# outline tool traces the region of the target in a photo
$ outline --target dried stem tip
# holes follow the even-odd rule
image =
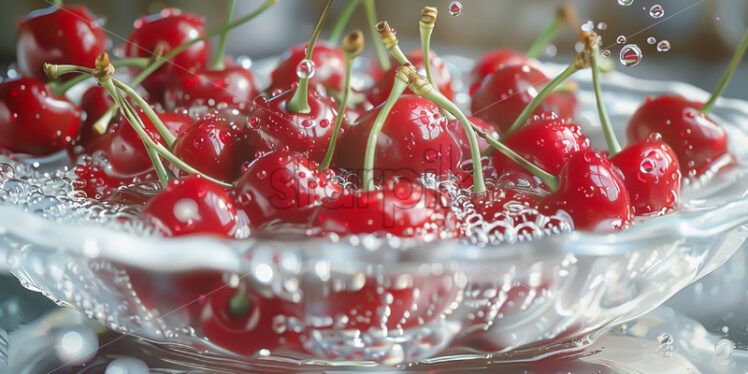
[[[352,58],[357,56],[361,54],[364,48],[364,38],[363,34],[361,30],[356,29],[348,34],[343,40],[342,45],[342,49],[345,54],[346,55]]]
[[[427,78],[418,73],[414,67],[410,66],[409,72],[409,87],[416,95],[420,96],[424,96],[433,90],[433,86],[430,83]]]
[[[582,43],[584,43],[585,47],[574,59],[573,64],[579,69],[583,69],[588,67],[591,65],[591,61],[593,50],[593,48],[597,46],[600,40],[599,36],[593,31],[588,32],[582,32],[580,36]]]
[[[387,21],[381,21],[375,25],[376,29],[379,33],[381,37],[383,45],[389,50],[393,48],[398,45],[398,41],[395,30],[391,28]]]
[[[94,77],[99,81],[103,81],[111,78],[114,74],[115,68],[111,63],[107,52],[103,51],[97,57],[95,61]]]
[[[437,18],[438,12],[437,8],[426,6],[421,10],[420,19],[420,26],[426,28],[433,28]]]
[[[51,81],[59,78],[58,71],[58,65],[54,64],[46,63],[46,61],[43,65],[43,70],[47,76]]]
[[[558,10],[558,17],[564,22],[568,25],[573,28],[577,28],[579,24],[579,19],[577,14],[576,9],[573,4],[567,3],[561,6]]]

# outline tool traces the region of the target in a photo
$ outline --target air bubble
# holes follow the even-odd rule
[[[638,65],[641,61],[643,55],[640,48],[635,44],[628,44],[621,49],[619,57],[621,64],[627,67],[632,67]]]
[[[722,358],[727,358],[731,357],[735,348],[735,344],[731,340],[727,339],[721,339],[715,344],[714,351],[717,357]]]
[[[661,18],[664,14],[664,8],[659,4],[655,4],[650,8],[649,13],[651,17],[656,18]]]
[[[667,40],[661,40],[657,45],[657,51],[660,52],[667,52],[671,49],[671,45],[669,41]]]
[[[626,43],[627,39],[624,35],[619,35],[616,40],[617,43],[620,44]]]
[[[461,2],[457,1],[454,1],[450,3],[449,7],[449,11],[452,16],[458,16],[462,13],[463,9],[463,6]]]
[[[594,30],[595,25],[593,21],[591,20],[587,20],[583,22],[580,27],[583,32],[590,32]]]
[[[314,62],[308,59],[302,59],[297,66],[296,72],[298,77],[302,79],[308,79],[313,77],[316,71]]]

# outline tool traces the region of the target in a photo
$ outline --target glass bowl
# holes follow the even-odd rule
[[[583,347],[595,338],[596,331],[638,317],[663,303],[673,294],[721,265],[745,243],[748,220],[748,149],[737,146],[748,143],[748,102],[721,98],[713,111],[713,117],[726,127],[738,164],[707,179],[687,183],[677,213],[641,221],[630,229],[614,234],[564,233],[484,247],[449,241],[413,243],[403,240],[356,236],[332,241],[327,239],[283,240],[258,239],[226,240],[205,236],[170,239],[161,238],[132,220],[138,209],[113,203],[94,203],[80,198],[71,186],[71,172],[60,168],[66,157],[57,155],[43,160],[19,160],[7,155],[0,159],[0,268],[12,272],[26,288],[38,291],[59,304],[79,310],[114,331],[135,335],[180,351],[233,360],[291,365],[359,365],[455,362],[463,359],[498,361],[529,360]],[[617,71],[605,75],[603,86],[610,114],[621,139],[628,119],[648,95],[675,93],[703,101],[708,94],[685,83],[637,80]],[[595,146],[604,147],[587,70],[574,77],[580,84],[580,121]],[[224,315],[238,289],[249,295],[248,316],[238,322]],[[454,56],[448,58],[454,75],[469,71],[469,60]],[[465,105],[464,93],[457,97]]]

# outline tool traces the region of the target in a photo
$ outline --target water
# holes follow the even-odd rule
[[[655,4],[650,8],[649,13],[651,17],[658,19],[664,16],[664,9],[661,5],[657,4]]]
[[[611,55],[611,51],[607,49],[601,52],[601,55],[606,58],[609,58]]]
[[[623,66],[628,67],[632,67],[637,65],[640,63],[643,56],[641,49],[635,44],[628,44],[623,47],[620,52],[619,56],[620,62]]]
[[[657,51],[660,52],[666,52],[670,51],[671,47],[671,43],[667,40],[661,40],[657,45]]]
[[[591,20],[587,20],[583,22],[580,27],[581,31],[585,32],[589,32],[593,31],[595,27],[595,23]]]
[[[618,0],[618,4],[622,6],[631,6],[634,2],[634,0]]]
[[[618,44],[622,44],[626,43],[627,39],[624,35],[619,35],[616,40],[616,41]]]
[[[454,1],[449,4],[449,13],[453,16],[458,16],[462,13],[463,9],[463,4],[459,1]]]
[[[307,79],[311,78],[315,75],[316,69],[315,63],[311,60],[307,59],[302,59],[297,66],[296,71],[297,76],[301,79]]]
[[[601,31],[607,30],[608,27],[607,23],[603,22],[599,22],[597,25],[597,29]]]
[[[655,44],[656,42],[656,38],[651,36],[647,38],[647,43],[651,45]]]

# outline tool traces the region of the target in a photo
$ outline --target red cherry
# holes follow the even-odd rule
[[[627,227],[631,224],[632,210],[628,192],[620,173],[608,159],[593,151],[581,151],[573,154],[561,170],[557,190],[540,201],[541,211],[549,215],[554,215],[559,210],[566,211],[573,221],[575,229],[600,232],[618,231]]]
[[[564,165],[573,154],[580,151],[590,150],[590,141],[583,133],[579,126],[559,117],[553,113],[545,113],[542,115],[533,117],[521,128],[507,137],[502,143],[527,160],[551,174],[558,175]],[[493,164],[499,175],[512,171],[527,172],[523,168],[499,152],[493,152]]]
[[[485,77],[493,73],[504,66],[527,65],[539,70],[541,69],[540,63],[536,60],[528,57],[522,53],[511,49],[496,49],[488,52],[482,55],[476,62],[470,74],[472,82],[469,93],[472,95],[481,85]]]
[[[322,86],[326,89],[338,92],[342,92],[345,78],[345,59],[342,50],[324,41],[317,41],[313,48],[312,61],[315,67],[314,75],[309,80],[310,87]],[[278,66],[271,74],[272,82],[268,91],[280,90],[284,91],[292,87],[293,84],[299,81],[299,77],[297,74],[297,68],[300,62],[306,58],[306,44],[297,44],[284,53],[282,60]]]
[[[207,115],[185,129],[183,133],[177,138],[172,146],[172,150],[175,156],[199,171],[209,176],[229,183],[235,180],[240,176],[243,164],[250,161],[254,157],[254,153],[247,140],[245,135],[240,127],[221,116],[213,115]]]
[[[24,77],[18,79],[6,80],[0,84],[0,147],[15,152],[39,155],[49,154],[65,148],[75,137],[79,128],[81,113],[80,109],[65,98],[55,98],[49,88],[43,83],[32,78]]]
[[[120,187],[133,185],[147,181],[157,181],[157,176],[152,168],[135,174],[124,175],[115,173],[108,167],[109,163],[105,155],[97,155],[92,158],[89,157],[81,164],[75,166],[74,171],[76,178],[73,183],[75,190],[83,192],[85,196],[92,199],[103,200],[108,198],[117,192]]]
[[[142,210],[142,220],[153,226],[168,236],[179,236],[195,234],[215,234],[227,237],[237,237],[245,229],[246,217],[238,208],[233,196],[222,187],[196,174],[192,174],[182,179],[176,179],[170,182],[167,188],[152,198]]]
[[[237,201],[257,225],[275,216],[280,215],[286,217],[300,214],[299,209],[315,205],[319,205],[323,198],[337,198],[342,192],[342,186],[334,180],[330,170],[322,172],[318,170],[316,164],[298,153],[289,151],[276,151],[264,155],[253,161],[245,170],[236,184]]]
[[[662,134],[662,140],[670,146],[677,156],[683,175],[690,177],[695,177],[703,174],[711,168],[728,154],[728,142],[727,135],[723,127],[703,113],[698,111],[702,104],[689,101],[679,96],[664,95],[657,98],[649,98],[634,114],[629,123],[627,130],[627,136],[629,143],[645,139],[652,133],[656,132]]]
[[[188,13],[176,8],[166,8],[155,14],[140,18],[134,22],[135,29],[130,35],[125,46],[125,56],[130,57],[152,57],[155,49],[160,45],[164,48],[164,54],[182,44],[205,34],[204,26],[205,22],[204,18]],[[203,40],[191,46],[160,67],[143,81],[142,85],[149,93],[152,99],[158,102],[162,101],[164,90],[175,77],[182,77],[201,70],[207,66],[210,55],[210,45],[208,40]]]
[[[118,125],[110,130],[110,132],[92,146],[93,151],[100,150],[107,154],[112,167],[115,172],[121,174],[135,174],[152,168],[152,163],[146,151],[144,143],[126,119],[122,117]],[[181,134],[193,120],[187,115],[175,113],[157,113],[157,115],[172,134],[177,135]],[[164,144],[160,134],[142,109],[137,108],[136,113],[145,126],[145,132],[156,142]]]
[[[454,119],[446,123],[447,129],[459,145],[462,151],[462,161],[464,162],[471,161],[471,151],[469,142],[463,126],[458,119]],[[478,127],[494,137],[498,138],[498,134],[496,134],[492,125],[477,117],[467,117],[471,122]],[[482,152],[491,146],[482,137],[478,137],[478,143],[480,151]]]
[[[94,15],[83,5],[67,5],[60,7],[55,6],[34,10],[18,22],[18,35],[16,49],[19,68],[25,75],[29,75],[43,82],[49,80],[42,69],[45,62],[53,64],[69,64],[93,68],[95,59],[99,53],[107,49],[110,42],[99,26]]]
[[[497,131],[501,134],[506,132],[528,104],[533,100],[534,96],[528,91],[533,89],[539,92],[549,80],[547,76],[539,70],[528,65],[516,65],[504,67],[487,76],[481,86],[472,96],[471,108],[473,115],[495,125]],[[553,92],[547,96],[543,103],[532,114],[539,115],[547,111],[552,111],[558,113],[563,117],[572,116],[574,113],[568,113],[569,108],[564,106],[564,112],[560,112],[555,104],[564,101],[553,97],[560,95],[570,95],[566,93],[561,93]]]
[[[445,62],[441,59],[432,51],[430,51],[430,60],[434,82],[442,94],[449,99],[453,98],[455,93],[452,87],[452,78],[448,70]],[[396,73],[397,68],[399,64],[393,62],[393,67],[385,73],[370,90],[366,92],[367,100],[373,105],[377,106],[386,101],[392,89]],[[424,76],[425,65],[422,51],[419,49],[405,56]],[[405,94],[412,94],[412,90],[406,89]]]
[[[103,135],[98,133],[93,129],[93,125],[114,103],[114,101],[105,88],[101,86],[95,85],[86,90],[81,99],[81,109],[85,114],[85,120],[82,122],[78,137],[74,144],[82,146],[85,150],[89,150],[92,145],[101,139]]]
[[[448,132],[446,126],[446,120],[441,114],[438,106],[423,98],[412,95],[404,95],[397,100],[387,118],[378,139],[374,161],[374,167],[384,171],[386,175],[400,175],[408,177],[414,177],[426,172],[442,175],[450,173],[457,175],[462,154],[460,146]],[[335,166],[360,172],[364,166],[365,150],[371,129],[382,106],[371,110],[360,117],[357,124],[348,132],[343,135],[335,153]]]
[[[675,209],[680,194],[681,178],[681,172],[678,159],[673,149],[662,141],[659,133],[652,133],[645,139],[628,146],[611,158],[611,161],[621,172],[633,206],[634,215],[664,214]]]
[[[222,104],[226,104],[230,107],[243,110],[251,104],[252,100],[258,94],[251,71],[240,66],[235,66],[220,70],[204,70],[192,75],[185,76],[180,80],[172,81],[165,93],[164,100],[167,108],[172,109],[179,107],[188,108],[194,105],[206,105],[213,107]]]
[[[257,150],[265,152],[275,150],[293,150],[313,160],[322,160],[327,150],[336,118],[337,108],[338,106],[332,98],[323,95],[315,90],[311,90],[308,95],[308,102],[311,109],[309,113],[294,113],[287,110],[286,104],[293,96],[295,90],[291,89],[270,98],[260,96],[255,99],[249,111],[246,131],[251,143]]]
[[[455,228],[455,220],[448,207],[447,198],[439,192],[425,187],[421,184],[403,179],[396,181],[389,179],[381,191],[346,191],[336,199],[326,199],[314,215],[313,227],[321,230],[322,234],[334,233],[339,235],[376,234],[390,234],[401,237],[438,238],[440,233],[454,234]]]

